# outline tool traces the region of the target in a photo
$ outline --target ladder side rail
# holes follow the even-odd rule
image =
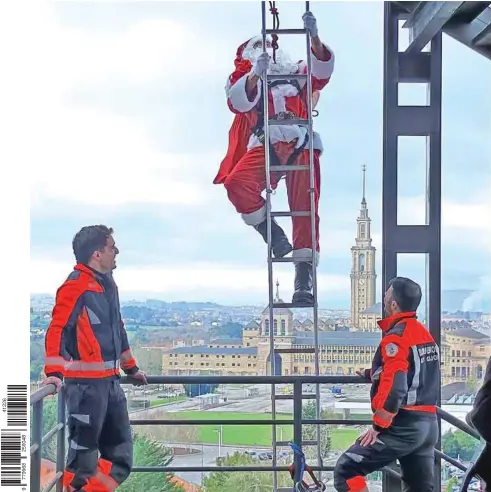
[[[269,108],[268,87],[267,70],[261,78],[262,82],[263,100],[264,154],[265,158],[266,198],[267,238],[267,247],[268,269],[269,325],[270,357],[271,375],[275,376],[274,330],[273,307],[274,298],[273,295],[273,279],[271,247],[272,247],[271,226],[271,202],[270,151],[269,120]],[[266,43],[266,1],[261,2],[263,52],[267,52]],[[273,455],[272,466],[276,467],[276,426],[272,425],[272,445]],[[276,419],[275,384],[271,384],[271,399],[272,419]],[[273,471],[273,490],[277,490],[277,472]]]
[[[319,354],[318,331],[318,312],[317,289],[317,254],[316,245],[317,241],[316,226],[315,201],[315,171],[314,162],[312,101],[313,97],[312,90],[312,62],[311,39],[310,32],[306,31],[307,66],[307,103],[309,140],[308,144],[309,158],[310,198],[312,249],[312,271],[313,295],[314,299],[313,308],[314,355],[314,363],[315,375],[319,377]],[[321,441],[321,428],[319,423],[316,427],[317,447],[317,456],[318,466],[322,466]],[[316,420],[321,419],[320,404],[320,385],[316,382]],[[305,1],[305,11],[310,11],[310,1]],[[318,479],[322,480],[322,471]]]

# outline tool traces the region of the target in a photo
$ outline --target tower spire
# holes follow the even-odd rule
[[[276,285],[276,297],[275,301],[278,302],[279,302],[280,298],[279,293],[279,281],[277,278]]]
[[[365,189],[366,183],[366,166],[364,163],[362,166],[362,207],[365,208],[366,208],[366,202],[365,193],[366,187]]]

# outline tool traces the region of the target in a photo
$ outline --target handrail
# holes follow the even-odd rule
[[[65,455],[65,406],[64,387],[57,393],[55,385],[49,384],[30,394],[30,404],[33,408],[33,435],[36,440],[31,447],[31,491],[36,492],[40,490],[40,471],[42,446],[57,434],[57,461],[56,474],[42,492],[47,492],[56,485],[56,492],[62,492],[61,478],[63,474]],[[130,425],[296,425],[318,424],[327,425],[362,425],[371,423],[371,419],[301,419],[299,423],[294,419],[243,420],[239,419],[222,421],[223,420],[183,419],[176,420],[156,419],[130,419]],[[358,376],[309,376],[206,376],[206,384],[294,384],[294,385],[315,383],[322,384],[368,384],[367,380]],[[288,471],[288,467],[283,466],[199,467],[144,467],[134,466],[132,472],[150,472],[165,471],[169,472],[252,471]],[[55,394],[59,395],[58,404],[58,423],[43,436],[42,431],[42,411],[44,398]],[[147,376],[148,384],[202,384],[205,378],[201,376],[176,376]],[[479,434],[469,425],[437,406],[437,415],[452,425],[479,440]],[[444,460],[467,472],[467,466],[436,449],[435,454],[437,458]],[[141,385],[141,382],[129,376],[123,376],[120,383]],[[393,478],[400,479],[400,474],[391,467],[386,467],[382,470]],[[313,471],[332,471],[334,466],[312,466]]]
[[[442,409],[438,407],[437,410],[437,414],[444,420],[460,430],[474,437],[480,441],[481,437],[477,431],[470,426],[465,422],[456,417]]]

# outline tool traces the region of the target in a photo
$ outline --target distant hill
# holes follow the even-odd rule
[[[212,310],[216,309],[225,308],[225,306],[210,302],[187,302],[183,301],[175,302],[168,302],[160,300],[154,299],[147,299],[144,303],[138,302],[133,303],[130,301],[123,303],[126,306],[136,305],[141,306],[143,305],[151,309],[162,310],[174,310],[189,311]]]

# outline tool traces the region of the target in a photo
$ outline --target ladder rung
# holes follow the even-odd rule
[[[306,441],[302,441],[302,446],[315,446],[317,445],[317,441],[315,440],[308,440]],[[276,446],[290,446],[290,441],[277,441],[276,444]]]
[[[282,394],[278,395],[273,395],[275,396],[275,400],[290,400],[294,398],[294,395],[292,394]],[[316,394],[303,394],[302,393],[301,398],[306,400],[309,399],[316,399]]]
[[[272,126],[281,126],[302,125],[308,125],[309,121],[308,119],[294,118],[290,118],[292,119],[278,119],[276,120],[272,119],[268,120],[269,125]]]
[[[307,303],[303,304],[299,303],[273,303],[273,308],[302,308],[313,307],[313,303]]]
[[[295,261],[296,260],[292,257],[285,257],[281,258],[272,258],[272,262],[279,263],[291,263]],[[310,261],[312,261],[311,259]]]
[[[294,80],[292,79],[301,80],[307,79],[307,74],[298,74],[278,75],[272,75],[266,74],[267,80],[275,81],[273,80]]]
[[[315,348],[279,348],[275,349],[275,353],[277,353],[282,354],[280,353],[289,354],[287,353],[296,354],[300,354],[315,353]]]
[[[280,211],[276,212],[271,212],[271,216],[274,217],[295,217],[306,216],[306,217],[310,216],[310,211],[290,211],[292,212],[286,211]]]
[[[309,171],[309,166],[303,165],[280,165],[276,166],[270,166],[270,170],[271,172],[284,171]]]
[[[279,34],[277,35],[284,34],[306,34],[306,29],[266,29],[266,34]]]

